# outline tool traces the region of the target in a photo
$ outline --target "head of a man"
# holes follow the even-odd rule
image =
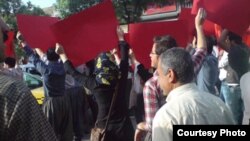
[[[59,56],[55,51],[55,47],[52,47],[48,49],[46,55],[47,55],[47,59],[50,61],[58,61],[58,60],[60,57]]]
[[[239,78],[247,72],[248,72],[249,68],[249,48],[246,46],[242,44],[243,45],[239,45],[231,46],[231,47],[228,53],[228,61],[229,65],[237,74]]]
[[[217,42],[215,37],[213,36],[206,36],[207,48],[207,54],[212,54],[213,50],[213,47],[218,44],[217,43]]]
[[[14,68],[16,64],[16,59],[12,57],[6,57],[4,60],[4,68]]]
[[[241,45],[243,42],[242,41],[242,37],[230,31],[228,34],[228,39],[231,46],[237,45]]]
[[[194,67],[192,59],[189,53],[183,49],[181,48],[171,48],[173,49],[169,49],[160,55],[157,71],[159,75],[158,81],[162,90],[164,95],[167,96],[169,92],[181,85],[189,83],[193,81],[194,75]]]
[[[151,62],[151,67],[156,68],[157,68],[157,64],[158,64],[159,57],[162,53],[168,49],[175,47],[177,47],[177,44],[175,39],[169,35],[165,35],[167,36],[155,37],[154,39],[154,43],[150,54]]]

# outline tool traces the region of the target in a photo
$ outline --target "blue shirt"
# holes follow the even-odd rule
[[[201,68],[197,76],[197,85],[199,89],[209,93],[216,94],[215,87],[216,83],[218,80],[219,71],[218,66],[218,61],[216,57],[212,55],[207,55],[204,60],[202,64]]]
[[[45,61],[41,60],[39,56],[33,52],[33,51],[30,47],[26,46],[25,45],[24,49],[26,53],[30,60],[34,65],[38,72],[40,72],[43,78],[44,87],[45,93],[45,97],[51,97],[60,96],[64,95],[65,89],[65,72],[63,63],[60,61]]]

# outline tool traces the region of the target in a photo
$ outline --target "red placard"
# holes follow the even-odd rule
[[[54,34],[57,40],[64,48],[69,58],[75,66],[82,64],[94,58],[101,52],[110,50],[117,46],[118,40],[117,36],[116,31],[118,24],[113,6],[111,1],[107,0],[99,4],[87,9],[79,13],[72,15],[66,19],[57,23],[51,27]]]
[[[8,34],[8,39],[9,40],[5,41],[5,47],[6,45],[5,51],[5,55],[8,57],[14,57],[15,56],[14,53],[14,49],[13,45],[14,37],[15,33],[13,31],[9,31]]]
[[[48,48],[56,46],[55,45],[56,41],[53,34],[50,29],[50,26],[54,24],[60,20],[57,18],[45,16],[38,16],[26,15],[18,14],[17,17],[18,28],[29,45],[33,48],[39,48],[43,50],[43,51],[47,51]]]
[[[189,40],[190,41],[192,41],[193,37],[196,33],[195,28],[195,15],[191,14],[191,8],[182,8],[181,11],[179,18],[181,20],[187,20],[189,35],[190,35]],[[208,20],[205,20],[204,23],[203,28],[205,35],[214,35],[214,37],[216,33],[215,32],[215,24],[212,22]]]
[[[186,25],[186,21],[182,20],[177,20],[179,21],[158,22],[145,23],[131,24],[129,26],[129,41],[132,48],[138,60],[148,68],[150,67],[150,59],[149,55],[151,51],[153,44],[153,39],[155,36],[170,35],[176,39],[178,45],[182,47],[186,47],[188,39],[188,29]]]
[[[245,34],[244,32],[243,38],[244,44],[245,42],[248,46],[249,48],[250,46],[250,26]]]
[[[193,5],[192,13],[196,15],[198,8],[202,7],[203,9],[204,7],[207,13],[207,19],[222,26],[222,27],[226,28],[235,33],[239,35],[241,35],[246,31],[250,24],[250,10],[249,5],[250,7],[250,1],[248,0],[194,0]]]

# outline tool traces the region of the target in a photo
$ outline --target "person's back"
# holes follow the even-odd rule
[[[30,59],[35,66],[35,67],[41,74],[43,78],[44,84],[45,93],[46,97],[50,97],[63,96],[65,92],[65,78],[66,76],[63,64],[60,60],[59,62],[59,57],[55,52],[55,48],[50,48],[47,50],[46,55],[39,55],[41,57],[39,58],[34,54],[30,54],[27,47],[24,47],[28,55],[29,53]],[[37,51],[38,55],[40,51],[38,50],[36,50]]]
[[[153,123],[153,141],[169,141],[173,140],[173,125],[190,125],[223,124],[234,124],[235,122],[231,112],[223,102],[222,100],[215,96],[199,90],[197,86],[193,82],[195,73],[192,58],[189,53],[185,50],[180,48],[174,48],[168,50],[161,54],[158,65],[157,70],[159,76],[158,80],[163,93],[166,97],[166,104],[159,110],[154,118]],[[204,12],[202,9],[199,9],[198,15]],[[204,45],[206,43],[201,43]]]
[[[234,116],[237,121],[238,124],[242,124],[244,106],[243,103],[241,96],[240,81],[241,76],[248,71],[248,61],[249,55],[244,44],[241,45],[237,45],[231,46],[230,50],[228,54],[228,60],[229,64],[226,69],[227,69],[227,76],[225,81],[226,82],[222,84],[221,93],[220,97],[232,111]]]
[[[64,63],[65,70],[70,74],[80,83],[85,87],[93,92],[98,106],[98,113],[96,122],[95,127],[99,128],[104,129],[108,118],[109,118],[107,129],[105,135],[105,140],[124,141],[128,141],[133,140],[133,127],[130,119],[128,115],[128,111],[125,96],[126,98],[125,91],[127,85],[128,67],[128,54],[129,46],[124,40],[124,34],[122,30],[118,27],[117,33],[119,40],[118,46],[120,50],[121,59],[119,67],[115,64],[114,59],[110,52],[102,52],[97,56],[95,64],[94,75],[87,76],[86,74],[82,74],[75,70],[75,69],[70,61],[67,57],[61,46],[57,47],[56,52],[60,55],[61,59]],[[116,95],[113,106],[111,110],[112,101],[115,93]],[[111,108],[110,118],[109,116],[109,112]]]
[[[228,56],[229,66],[237,75],[236,80],[233,79],[232,81],[230,78],[230,72],[228,75],[226,81],[230,83],[235,83],[239,84],[240,79],[242,75],[246,73],[248,71],[249,51],[247,46],[243,44],[239,45],[235,45],[231,46],[229,53],[228,51]]]
[[[57,140],[54,132],[51,126],[44,115],[41,109],[32,95],[30,91],[27,87],[24,82],[16,80],[11,77],[4,75],[0,74],[0,128],[0,140],[3,141],[21,140],[32,141],[55,141]]]
[[[236,34],[225,29],[224,31],[223,29],[221,36],[218,41],[219,45],[226,51],[228,52],[228,64],[225,68],[227,72],[226,79],[222,83],[221,88],[220,97],[226,104],[231,110],[234,116],[234,117],[238,124],[242,124],[243,112],[243,103],[241,97],[241,93],[240,84],[239,86],[241,76],[248,71],[247,68],[248,68],[249,54],[248,50],[246,46],[242,41],[242,37]],[[230,42],[225,42],[227,41],[226,38]]]
[[[56,134],[58,140],[72,140],[73,135],[72,132],[72,117],[69,100],[65,93],[65,72],[64,67],[62,62],[60,62],[58,54],[57,55],[55,51],[55,47],[50,47],[45,54],[41,49],[37,48],[33,50],[30,48],[20,33],[17,33],[17,37],[26,54],[29,58],[31,62],[35,67],[38,72],[42,75],[45,93],[45,98],[42,107],[43,111],[54,130]]]
[[[242,95],[241,96],[243,101],[244,107],[243,119],[242,124],[246,124],[249,125],[250,123],[250,105],[249,107],[250,101],[250,89],[249,85],[250,77],[250,72],[245,73],[241,78],[240,81],[240,86],[242,93]]]
[[[207,92],[211,93],[215,95],[216,93],[215,87],[216,83],[218,80],[219,71],[218,66],[218,60],[213,54],[214,45],[216,45],[216,39],[212,36],[208,36],[206,37],[207,45],[207,54],[202,63],[201,68],[197,76],[197,85],[199,89],[204,91]]]
[[[3,67],[4,68],[0,70],[0,72],[7,75],[15,78],[21,80],[23,80],[23,73],[21,67],[20,69],[18,65],[16,65],[16,59],[12,57],[6,57],[4,60]]]
[[[207,55],[203,62],[200,70],[197,76],[197,85],[200,90],[205,90],[203,91],[211,93],[215,95],[216,93],[215,86],[218,79],[219,71],[217,65],[218,67],[218,61],[216,57],[211,54],[209,55]]]
[[[225,105],[222,100],[215,96],[205,92],[200,91],[195,84],[187,84],[175,89],[171,91],[166,100],[167,102],[158,112],[156,115],[158,121],[153,123],[155,127],[159,127],[164,126],[165,130],[164,134],[161,134],[161,136],[154,136],[154,140],[161,141],[166,139],[173,140],[171,135],[172,135],[173,130],[172,126],[175,125],[216,125],[235,124],[234,120],[233,120],[231,111]],[[154,132],[159,132],[159,128],[154,128]]]
[[[189,84],[187,84],[175,89],[175,90],[171,91],[171,92],[166,100],[169,104],[164,105],[166,113],[169,113],[166,111],[171,111],[171,113],[173,124],[232,124],[234,123],[232,118],[231,117],[231,113],[227,107],[225,105],[222,100],[221,100],[217,97],[209,93],[198,90],[197,86],[193,83]],[[226,117],[227,119],[224,118]]]
[[[72,140],[72,116],[70,103],[65,91],[65,78],[66,76],[63,64],[60,60],[59,62],[59,57],[55,52],[55,48],[49,48],[46,54],[46,56],[42,57],[41,55],[40,58],[36,58],[34,54],[31,55],[31,61],[33,57],[33,62],[36,68],[41,74],[43,78],[43,82],[45,91],[45,99],[43,105],[43,111],[47,117],[50,123],[54,129],[58,140]],[[27,46],[25,49],[27,54]]]
[[[160,87],[158,71],[156,72],[155,72],[153,77],[146,82],[143,90],[144,102],[145,112],[145,116],[146,122],[139,123],[137,126],[137,129],[135,133],[135,141],[140,141],[143,133],[143,131],[148,133],[147,134],[145,138],[145,141],[151,140],[152,138],[152,123],[155,117],[156,112],[157,112],[162,105],[162,99],[159,99],[165,97],[163,92],[162,92]],[[196,16],[196,20],[197,19],[195,23],[197,32],[197,49],[193,56],[192,57],[192,62],[194,65],[192,66],[196,73],[198,73],[198,71],[204,58],[205,58],[206,44],[202,27],[202,20],[204,16]],[[155,38],[158,39],[154,41],[156,41],[153,45],[152,50],[150,54],[151,60],[151,66],[158,69],[159,59],[162,54],[163,53],[168,50],[170,50],[174,48],[178,48],[178,47],[174,38],[170,36],[164,36],[160,38]],[[190,74],[188,75],[192,76],[194,75]],[[162,95],[160,96],[157,95]]]
[[[45,71],[42,74],[44,81],[46,95],[51,97],[56,96],[63,96],[65,91],[65,77],[66,77],[64,69],[63,64],[59,62],[48,62],[48,64]]]

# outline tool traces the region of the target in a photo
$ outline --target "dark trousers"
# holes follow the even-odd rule
[[[84,126],[86,126],[86,124],[84,124],[85,120],[86,120],[85,115],[85,92],[83,88],[81,87],[74,87],[66,90],[67,96],[68,98],[69,96],[72,112],[72,116],[73,128],[74,136],[73,141],[81,141],[81,140],[83,136],[84,130]]]
[[[144,116],[145,114],[144,109],[144,105],[143,94],[137,94],[137,98],[136,102],[137,100],[137,105],[135,107],[135,114],[136,122],[139,123],[143,121],[144,121]]]
[[[59,141],[72,141],[73,136],[72,127],[72,116],[70,103],[68,98],[65,94],[64,96],[52,97],[46,97],[46,98],[43,104],[43,111],[49,122],[54,130],[57,137]]]

